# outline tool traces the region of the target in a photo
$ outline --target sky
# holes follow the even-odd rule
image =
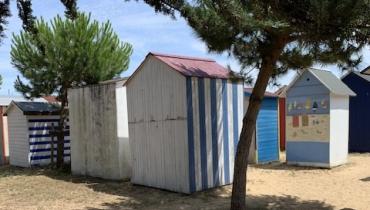
[[[133,73],[149,52],[157,52],[214,59],[223,66],[230,65],[234,71],[239,71],[240,67],[235,59],[231,58],[225,54],[217,54],[209,53],[205,45],[199,39],[183,19],[179,18],[175,20],[161,14],[156,14],[153,9],[140,1],[110,0],[78,0],[79,11],[91,13],[92,18],[101,22],[110,21],[114,30],[123,42],[130,42],[133,46],[133,53],[131,57],[129,69],[120,76],[128,76]],[[13,95],[19,95],[14,88],[14,82],[19,73],[11,64],[10,54],[11,44],[11,38],[13,33],[18,34],[21,29],[21,22],[17,15],[17,11],[15,1],[11,1],[11,11],[13,16],[9,18],[6,33],[6,38],[2,40],[0,47],[0,73],[3,78],[3,83],[0,90],[0,96]],[[57,15],[64,15],[64,8],[59,0],[32,0],[33,5],[34,15],[39,18],[42,17],[46,20],[50,20]],[[364,50],[364,62],[360,64],[360,69],[370,65],[370,49],[369,47]],[[291,81],[295,74],[291,72],[279,79],[280,84],[287,84]],[[338,77],[344,74],[334,66],[317,66],[317,67],[333,71]],[[268,89],[273,92],[277,87],[270,86]]]

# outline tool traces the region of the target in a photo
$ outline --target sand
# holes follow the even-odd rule
[[[137,209],[152,209],[165,210],[182,209],[186,210],[199,209],[228,209],[231,195],[231,186],[226,186],[203,192],[196,193],[190,196],[139,186],[134,186],[128,182],[116,182],[90,178],[77,177],[45,169],[23,169],[6,166],[0,168],[0,209],[122,209],[126,210]],[[349,158],[349,164],[332,169],[317,169],[287,166],[281,163],[249,167],[248,180],[248,191],[247,204],[250,209],[356,209],[365,210],[370,209],[370,154],[352,154]]]

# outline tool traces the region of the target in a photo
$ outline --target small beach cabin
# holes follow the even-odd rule
[[[347,162],[349,129],[349,103],[350,97],[357,95],[337,77],[328,71],[312,69],[306,70],[292,82],[287,91],[287,95],[286,102],[287,106],[286,129],[286,155],[287,163],[308,166],[324,167],[328,168],[340,165]]]
[[[8,108],[12,101],[19,101],[17,102],[24,101],[30,101],[21,96],[0,96],[0,165],[9,163],[9,151],[8,130],[8,123],[7,116],[3,114],[5,114],[7,108]],[[33,101],[38,102],[46,102],[46,100],[42,98],[35,98],[37,99],[33,99]]]
[[[210,59],[153,53],[149,53],[141,64],[126,83],[127,90],[128,118],[133,171],[131,181],[132,183],[184,193],[190,193],[232,183],[235,152],[241,130],[243,110],[243,80],[232,72]]]
[[[60,108],[59,105],[43,102],[16,102],[12,101],[5,113],[8,119],[9,139],[9,159],[10,165],[25,167],[44,165],[49,164],[51,159],[51,137],[50,132],[53,128],[58,126],[59,118],[59,112]],[[64,161],[69,162],[70,160],[70,149],[69,126],[67,125],[65,129]],[[55,162],[56,158],[57,138],[55,137],[54,150]]]
[[[357,72],[350,72],[342,78],[343,82],[356,93],[356,97],[351,97],[349,105],[349,152],[370,152],[370,132],[368,132],[370,119],[370,74],[365,74]]]
[[[259,164],[267,163],[277,161],[279,161],[279,129],[278,125],[279,121],[278,119],[279,115],[278,110],[278,97],[274,94],[269,92],[265,92],[264,98],[261,105],[257,119],[256,126],[255,134],[250,148],[249,158],[249,162]],[[246,112],[249,104],[249,99],[253,89],[251,88],[245,88],[244,91],[244,112]]]
[[[124,85],[127,78],[121,78],[108,81],[102,82],[100,84],[77,88],[71,88],[68,92],[71,132],[71,137],[74,141],[71,142],[71,164],[72,174],[77,175],[85,175],[107,179],[120,180],[130,178],[131,174],[131,161],[129,141],[127,112],[126,89]]]

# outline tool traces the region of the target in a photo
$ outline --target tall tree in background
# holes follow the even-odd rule
[[[34,30],[29,31],[25,30],[18,35],[13,35],[11,54],[12,63],[26,80],[26,83],[18,77],[15,83],[16,90],[20,92],[27,98],[33,98],[52,94],[56,94],[61,104],[61,109],[59,125],[59,134],[57,140],[57,168],[63,165],[64,131],[65,120],[67,116],[67,89],[73,87],[98,83],[99,81],[111,79],[117,76],[123,71],[127,69],[129,64],[129,58],[132,52],[132,48],[130,44],[121,42],[117,34],[114,33],[110,23],[99,24],[97,21],[92,21],[90,15],[80,14],[74,20],[64,19],[58,16],[52,20],[50,25],[42,19],[35,21],[33,26]]]
[[[370,5],[369,0],[271,0],[264,1],[256,0],[198,0],[194,1],[178,0],[143,0],[148,4],[154,7],[155,11],[174,16],[181,15],[205,43],[210,51],[219,53],[228,52],[238,60],[243,67],[250,67],[258,69],[259,71],[249,103],[248,109],[243,119],[243,125],[235,159],[234,176],[231,205],[231,209],[246,209],[245,197],[246,193],[246,176],[249,151],[257,117],[264,94],[269,81],[277,76],[286,73],[289,69],[295,70],[302,69],[317,64],[335,64],[343,69],[352,68],[359,64],[362,58],[360,52],[370,41]]]

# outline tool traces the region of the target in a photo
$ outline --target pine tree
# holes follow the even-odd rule
[[[13,66],[20,72],[25,81],[18,77],[15,83],[16,90],[20,92],[27,98],[33,98],[52,94],[56,94],[61,103],[59,130],[57,149],[57,167],[61,167],[63,163],[64,135],[63,131],[66,117],[68,113],[66,107],[68,103],[67,96],[67,92],[68,88],[98,83],[99,81],[111,79],[117,76],[123,71],[127,69],[129,64],[129,58],[132,52],[132,48],[130,44],[121,42],[118,37],[114,32],[109,22],[100,24],[96,21],[92,21],[89,15],[79,14],[75,20],[65,19],[58,16],[52,20],[50,24],[42,19],[36,21],[32,27],[35,29],[22,31],[19,35],[13,35],[11,51],[11,57]]]
[[[246,177],[248,156],[259,108],[269,81],[290,70],[300,70],[316,64],[335,64],[342,69],[355,68],[361,61],[362,57],[360,52],[370,41],[370,0],[270,0],[198,0],[194,1],[178,0],[143,0],[148,4],[153,7],[155,11],[170,15],[175,18],[179,15],[185,19],[201,40],[205,42],[210,52],[227,52],[234,56],[243,67],[254,68],[259,70],[258,74],[250,100],[247,112],[243,119],[243,126],[235,159],[234,178],[231,205],[231,209],[246,209],[245,197],[246,191]]]

